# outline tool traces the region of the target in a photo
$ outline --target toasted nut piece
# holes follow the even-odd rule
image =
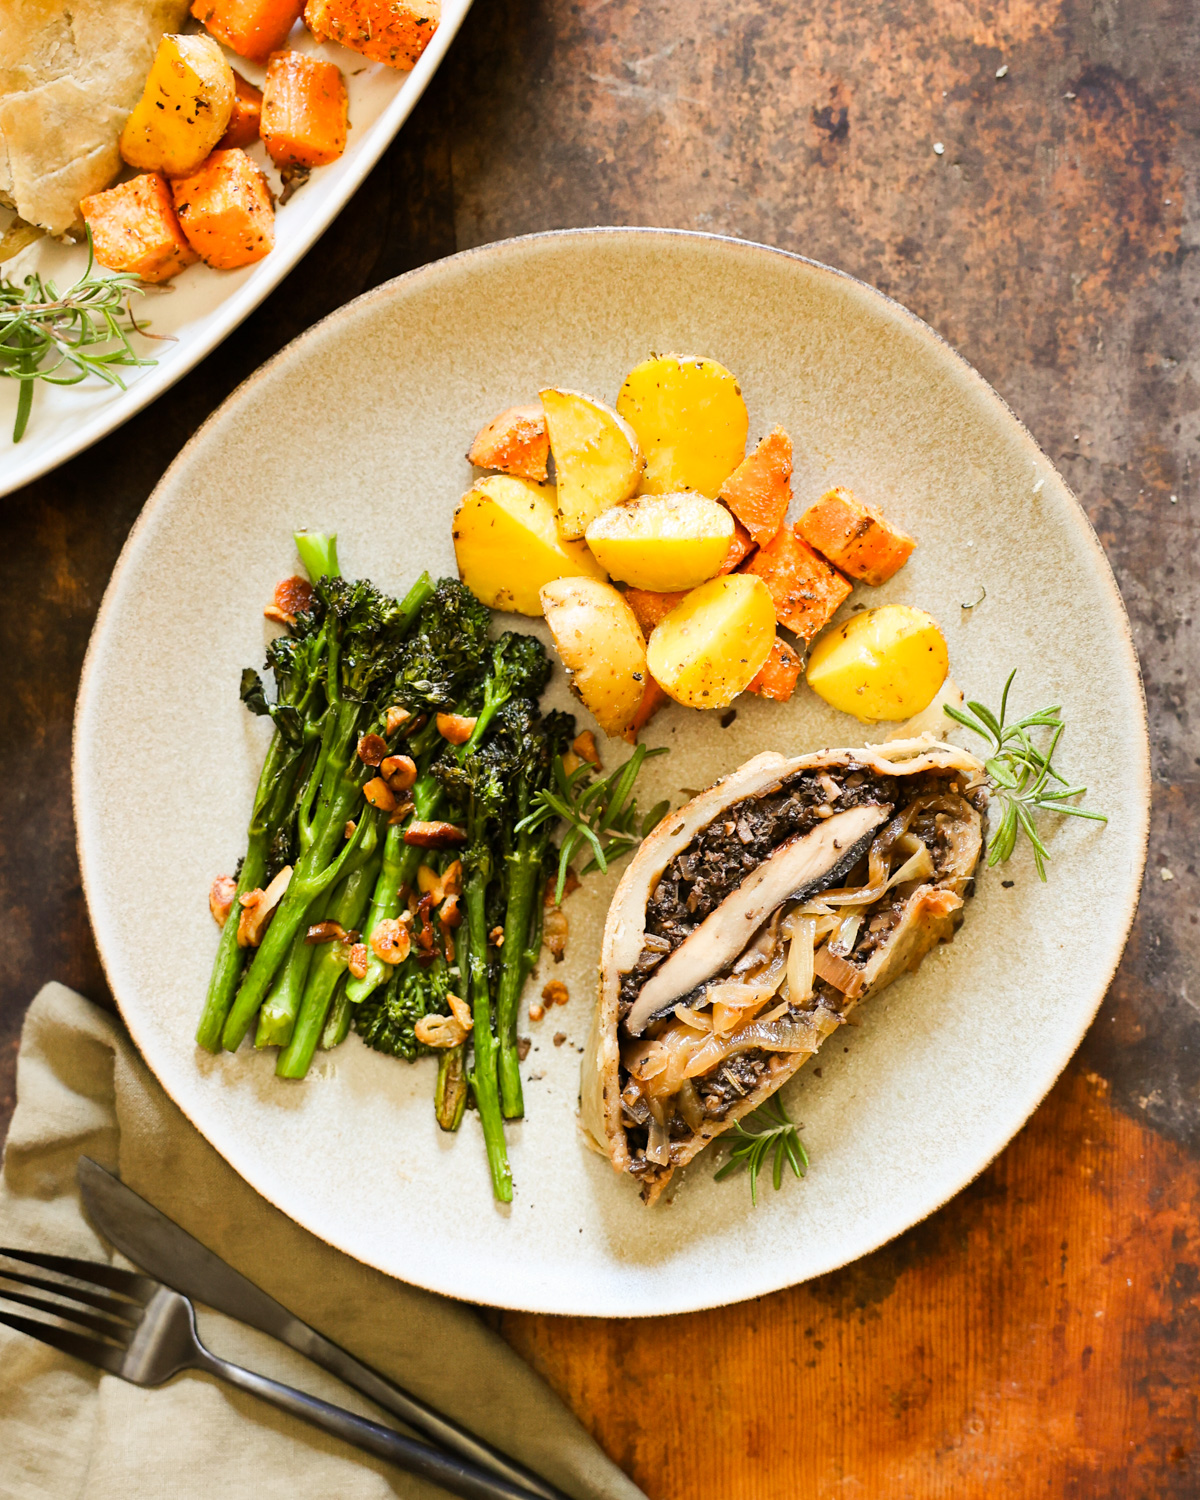
[[[543,933],[545,945],[553,955],[556,963],[563,960],[569,926],[567,916],[559,907],[553,907],[545,914]]]
[[[553,1040],[553,1044],[556,1048],[562,1046],[567,1039],[566,1034],[562,1032],[554,1033]]]
[[[389,965],[396,965],[403,961],[411,950],[411,938],[407,925],[398,919],[384,919],[377,924],[371,936],[370,945],[376,956]]]
[[[414,804],[411,799],[401,800],[393,813],[388,817],[388,826],[400,824],[406,821],[414,810]]]
[[[390,813],[395,811],[397,805],[395,796],[384,780],[379,776],[368,781],[363,788],[363,795],[369,804],[379,810]]]
[[[544,1010],[543,1006],[535,1002],[530,1005],[528,1013],[530,1022],[537,1022],[543,1019],[544,1014]]]
[[[542,998],[547,1005],[565,1005],[569,999],[569,993],[565,984],[557,980],[552,980],[543,987]]]
[[[462,914],[458,895],[446,896],[440,904],[438,912],[439,920],[443,926],[450,928],[456,928],[461,924]]]
[[[439,713],[436,718],[438,732],[453,745],[461,745],[467,742],[475,728],[477,721],[476,717],[453,714]]]
[[[289,864],[280,870],[265,890],[257,889],[243,894],[239,899],[242,908],[238,921],[237,942],[238,947],[255,947],[260,944],[270,919],[283,896],[291,879],[292,868]]]
[[[364,943],[359,942],[353,945],[350,950],[348,964],[349,972],[354,978],[361,979],[366,977],[368,966],[368,949]]]
[[[410,789],[417,779],[417,765],[411,757],[404,755],[390,755],[380,762],[380,772],[394,792],[401,793]]]
[[[414,1034],[417,1040],[424,1045],[435,1048],[451,1048],[461,1045],[468,1035],[467,1031],[455,1016],[436,1014],[422,1017],[415,1023]]]
[[[352,837],[356,831],[357,825],[356,820],[348,820],[344,827],[344,838],[348,839]]]
[[[396,733],[412,716],[408,710],[397,705],[393,705],[387,709],[386,717],[385,732],[390,737]]]
[[[335,940],[345,941],[349,935],[344,927],[335,920],[327,919],[309,926],[305,936],[305,943],[309,945],[317,945],[327,943]]]
[[[423,848],[436,849],[448,848],[464,844],[468,838],[465,830],[449,822],[435,821],[430,822],[414,821],[404,834],[404,842],[409,845]]]
[[[357,757],[365,764],[377,768],[387,755],[388,748],[385,740],[378,734],[370,733],[361,737],[357,746]],[[385,777],[389,773],[381,772]]]
[[[422,864],[418,867],[417,878],[418,888],[422,895],[432,895],[434,905],[440,904],[444,894],[442,887],[441,877],[430,865]]]
[[[497,925],[489,932],[489,942],[498,948],[503,946],[505,934],[502,926]]]
[[[572,750],[581,762],[587,762],[597,769],[602,767],[593,732],[589,730],[585,730],[576,737],[572,744]]]
[[[223,927],[228,917],[236,892],[236,882],[232,876],[224,875],[215,878],[210,888],[209,897],[210,912],[219,926]]]
[[[442,891],[444,896],[456,896],[461,894],[463,868],[461,860],[455,859],[446,867],[441,876]]]
[[[564,883],[563,901],[579,887],[581,882],[573,867],[568,866],[566,879]],[[551,877],[546,884],[544,895],[544,905],[550,907],[558,904],[555,899],[555,894],[557,882],[555,877]]]
[[[267,617],[289,625],[295,625],[297,615],[311,609],[314,595],[312,586],[307,579],[294,575],[283,580],[276,586],[272,605],[264,612]]]
[[[448,993],[446,998],[450,1006],[452,1015],[467,1032],[473,1029],[473,1017],[471,1009],[462,999],[452,993]]]

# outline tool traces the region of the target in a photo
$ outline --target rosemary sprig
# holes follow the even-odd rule
[[[653,756],[667,753],[665,748],[651,750],[639,745],[629,760],[606,777],[592,780],[593,767],[586,761],[568,773],[562,757],[556,757],[553,768],[553,785],[538,792],[533,810],[517,825],[517,831],[535,829],[550,820],[561,819],[568,825],[559,850],[556,901],[561,902],[573,856],[582,848],[591,849],[591,857],[580,873],[607,870],[610,863],[632,850],[669,811],[670,801],[661,801],[639,821],[633,788],[644,761]]]
[[[789,1117],[780,1097],[776,1095],[733,1125],[730,1158],[714,1175],[714,1181],[721,1181],[744,1168],[748,1169],[752,1203],[756,1207],[758,1178],[768,1158],[772,1156],[772,1180],[776,1192],[782,1185],[784,1166],[789,1165],[796,1179],[803,1178],[810,1162],[796,1127]]]
[[[1049,812],[1107,823],[1106,815],[1072,805],[1066,800],[1086,794],[1086,786],[1070,786],[1051,763],[1065,726],[1059,705],[1053,705],[1011,723],[1005,723],[1009,693],[1016,672],[1015,668],[1005,684],[998,716],[976,701],[967,702],[968,712],[946,703],[944,712],[991,744],[991,753],[985,764],[991,790],[1002,806],[1000,822],[991,842],[988,864],[990,868],[1011,858],[1020,832],[1024,831],[1032,845],[1035,867],[1042,882],[1046,880],[1045,861],[1050,857],[1033,823],[1033,812]],[[1028,731],[1042,727],[1052,731],[1044,749],[1039,749]]]
[[[12,441],[19,442],[27,429],[37,380],[56,385],[75,385],[92,375],[122,389],[126,388],[116,367],[149,366],[157,361],[137,356],[128,334],[145,332],[132,313],[128,300],[135,293],[143,295],[147,287],[136,276],[123,273],[102,276],[94,274],[94,254],[89,230],[87,267],[78,281],[61,294],[53,281],[32,272],[20,284],[0,277],[0,375],[21,382]]]

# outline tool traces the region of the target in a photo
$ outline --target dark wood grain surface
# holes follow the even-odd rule
[[[818,8],[777,0],[480,0],[437,79],[392,149],[322,243],[227,344],[140,418],[3,506],[0,727],[0,1130],[12,1106],[17,1035],[28,998],[51,976],[107,1002],[80,889],[69,795],[70,716],[87,635],[124,536],[161,472],[202,419],[267,356],[347,298],[403,270],[473,244],[538,229],[599,223],[681,225],[771,242],[848,269],[906,303],[960,349],[1012,404],[1073,484],[1117,570],[1144,667],[1153,746],[1154,812],[1148,876],[1136,927],[1120,973],[1079,1055],[1033,1120],[992,1168],[940,1213],[874,1256],[801,1288],[717,1312],[641,1323],[505,1315],[494,1319],[654,1498],[1077,1496],[1093,1500],[1200,1495],[1196,1369],[1200,1348],[1200,1045],[1196,854],[1200,822],[1200,741],[1194,716],[1198,558],[1194,464],[1200,409],[1194,351],[1200,319],[1194,203],[1200,162],[1200,20],[1187,0],[834,1]]]

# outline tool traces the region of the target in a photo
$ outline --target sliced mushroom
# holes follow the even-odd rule
[[[730,965],[743,952],[759,925],[787,899],[804,900],[844,878],[867,850],[873,831],[888,818],[890,806],[866,804],[835,815],[808,832],[781,845],[747,877],[653,973],[641,990],[624,1024],[628,1033],[637,1037],[651,1020]]]

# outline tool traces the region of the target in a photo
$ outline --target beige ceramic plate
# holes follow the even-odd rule
[[[127,1024],[152,1069],[192,1121],[258,1191],[319,1236],[395,1276],[456,1296],[528,1310],[609,1315],[665,1314],[751,1297],[840,1266],[908,1228],[971,1180],[1020,1128],[1075,1049],[1111,979],[1134,912],[1147,835],[1148,753],[1140,678],[1121,601],[1096,538],[1061,478],[994,391],[922,323],[870,288],[817,264],[742,242],[670,232],[599,229],[541,236],[481,248],[413,273],[346,307],[285,350],[202,427],[161,482],[122,555],[91,644],[78,711],[75,778],[82,868],[100,950]],[[711,354],[739,375],[756,433],[782,422],[796,441],[798,506],[836,481],[875,501],[920,538],[912,562],[869,602],[910,601],[931,610],[947,631],[955,678],[992,704],[1014,664],[1018,707],[1061,701],[1069,725],[1061,760],[1112,817],[1106,829],[1077,821],[1049,829],[1051,879],[1041,887],[1024,853],[983,880],[958,938],[871,1006],[786,1093],[814,1163],[807,1179],[751,1205],[745,1179],[713,1184],[711,1153],[689,1168],[672,1203],[652,1211],[584,1145],[575,1125],[577,1079],[610,880],[593,878],[570,900],[569,1005],[530,1027],[526,1121],[509,1132],[517,1198],[509,1211],[493,1208],[478,1121],[469,1114],[458,1138],[439,1134],[431,1114],[432,1062],[407,1067],[350,1042],[320,1060],[304,1085],[276,1081],[272,1058],[247,1049],[213,1060],[191,1041],[216,940],[205,891],[237,859],[265,736],[237,699],[238,670],[260,662],[267,631],[260,612],[278,578],[296,569],[289,533],[298,525],[336,528],[344,567],[400,591],[420,569],[453,571],[449,518],[471,475],[462,453],[481,422],[552,381],[614,399],[624,373],[650,350]],[[864,729],[801,691],[787,707],[746,700],[731,726],[676,708],[656,719],[650,741],[671,746],[647,776],[646,803],[697,787],[768,746],[788,753],[863,740]]]

